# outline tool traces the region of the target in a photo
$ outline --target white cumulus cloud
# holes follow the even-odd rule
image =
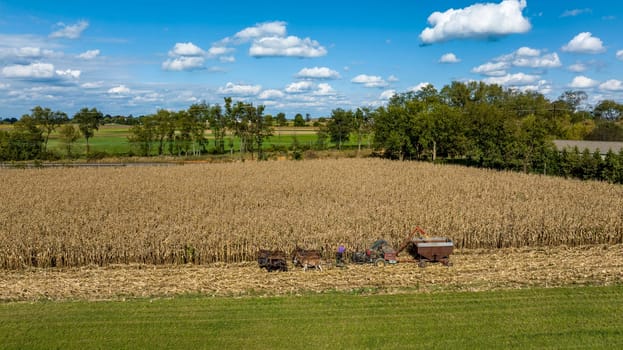
[[[227,54],[233,50],[229,47],[250,43],[249,55],[255,57],[288,57],[309,58],[325,56],[328,52],[320,43],[310,38],[302,38],[292,35],[287,35],[287,23],[282,21],[274,21],[272,22],[259,23],[254,26],[246,28],[238,32],[233,36],[225,38],[214,44],[211,55],[220,55],[226,53],[219,53],[218,50],[228,50]]]
[[[599,82],[585,76],[576,76],[569,85],[569,87],[574,88],[582,89],[586,88],[590,88],[594,87],[599,84]]]
[[[618,50],[616,53],[616,58],[623,61],[623,50]]]
[[[409,88],[408,87],[408,91],[413,92],[418,92],[420,91],[429,85],[431,85],[431,83],[427,82],[422,82],[418,84]]]
[[[582,32],[577,35],[572,39],[570,40],[568,44],[562,47],[562,50],[566,52],[583,53],[589,53],[593,54],[597,53],[601,53],[605,51],[605,49],[601,40],[601,39],[592,36],[592,33],[588,32]]]
[[[440,63],[458,63],[460,62],[460,58],[459,60],[454,53],[447,53],[443,55],[442,55],[440,59],[439,60]]]
[[[386,81],[381,77],[379,76],[373,76],[364,74],[360,74],[352,79],[351,82],[364,85],[365,87],[374,88],[384,87],[388,85]]]
[[[574,72],[579,73],[583,72],[587,70],[587,66],[584,64],[580,63],[576,63],[571,65],[568,67],[568,70]]]
[[[330,84],[326,83],[321,83],[317,85],[317,89],[318,90],[314,91],[314,95],[323,96],[331,96],[336,94],[335,90],[333,88]]]
[[[562,66],[560,59],[557,53],[553,53],[540,56],[519,56],[514,59],[512,63],[515,66],[520,67],[543,68],[556,68]]]
[[[282,91],[275,89],[268,89],[261,92],[258,97],[261,99],[279,99],[284,97],[285,95]]]
[[[109,94],[120,95],[124,95],[129,94],[131,90],[127,87],[124,85],[120,85],[109,89],[108,92]]]
[[[615,91],[623,91],[623,83],[619,80],[611,79],[599,85],[600,90]]]
[[[23,80],[38,80],[55,82],[53,81],[63,82],[78,80],[82,72],[79,70],[68,69],[64,70],[55,69],[54,65],[50,63],[32,63],[27,65],[12,65],[4,67],[2,71],[3,76],[7,78]]]
[[[285,89],[286,92],[291,93],[300,93],[304,92],[309,91],[313,88],[313,83],[312,83],[308,81],[301,81],[299,82],[295,82],[288,85]]]
[[[203,57],[189,56],[181,56],[176,58],[167,60],[162,64],[162,68],[166,70],[175,71],[195,70],[204,68],[204,64],[205,60]]]
[[[261,90],[261,86],[259,85],[240,84],[236,84],[229,82],[225,86],[218,89],[218,92],[223,95],[251,96],[254,96],[259,94]]]
[[[200,56],[204,55],[204,51],[199,47],[195,45],[191,42],[185,43],[176,43],[173,49],[169,51],[169,57],[188,56]]]
[[[501,61],[499,62],[489,62],[476,67],[472,69],[472,72],[475,73],[484,75],[489,76],[503,76],[507,74],[507,71],[511,66],[509,62]]]
[[[176,43],[173,48],[169,52],[168,54],[170,58],[162,63],[162,69],[172,71],[189,71],[202,69],[206,68],[204,67],[206,52],[198,46],[189,41],[185,43]]]
[[[522,73],[517,73],[513,74],[507,74],[503,76],[495,77],[490,77],[482,80],[488,84],[509,85],[525,85],[533,83],[539,81],[540,77],[541,76]]]
[[[96,58],[100,54],[100,50],[98,49],[94,49],[96,50],[88,50],[78,55],[78,58],[89,60]]]
[[[268,22],[256,24],[255,26],[246,28],[242,30],[235,34],[235,38],[243,41],[247,41],[253,39],[264,37],[274,37],[272,36],[282,37],[286,35],[286,22],[280,21],[276,21],[272,22]]]
[[[61,77],[73,79],[77,79],[80,77],[81,73],[81,71],[79,70],[74,70],[69,69],[65,70],[56,70],[55,72],[58,77]]]
[[[56,53],[52,50],[47,49],[43,49],[39,47],[26,46],[17,48],[15,47],[0,47],[0,58],[7,58],[20,60],[21,59],[35,59],[48,58],[61,55]]]
[[[393,97],[397,93],[396,90],[390,89],[391,90],[386,90],[381,93],[379,97],[380,100],[388,100]]]
[[[304,68],[299,71],[296,76],[300,78],[307,79],[336,79],[340,78],[340,74],[338,72],[327,67],[314,67],[312,68]]]
[[[56,24],[62,28],[50,34],[50,38],[64,38],[75,39],[79,38],[82,33],[89,25],[87,21],[82,20],[73,25],[67,25],[61,22]]]
[[[295,36],[288,36],[286,37],[264,37],[254,40],[249,50],[249,55],[256,57],[276,56],[297,57],[320,57],[327,54],[327,50],[316,41],[309,38],[302,39]]]
[[[540,50],[531,48],[529,47],[520,47],[516,52],[517,55],[520,56],[528,56],[532,57],[539,56],[540,54]]]
[[[428,44],[454,39],[496,37],[516,33],[525,33],[531,29],[531,25],[528,19],[523,16],[522,11],[527,5],[526,0],[505,0],[500,3],[478,3],[462,9],[450,9],[444,12],[434,12],[428,18],[428,22],[431,26],[423,30],[420,35],[421,42]]]

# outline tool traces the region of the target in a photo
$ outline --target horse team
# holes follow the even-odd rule
[[[293,266],[302,267],[305,272],[309,268],[314,268],[322,271],[322,262],[321,251],[317,250],[309,250],[301,248],[297,246],[291,253],[292,262]],[[272,250],[259,249],[257,258],[260,268],[264,268],[268,271],[287,271],[286,254],[282,251],[278,250],[270,251]]]

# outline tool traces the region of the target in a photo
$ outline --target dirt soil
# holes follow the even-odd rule
[[[431,264],[421,269],[414,263],[403,263],[381,267],[350,264],[343,268],[334,267],[328,260],[323,271],[305,270],[293,267],[287,272],[267,272],[258,268],[257,263],[171,266],[133,265],[97,266],[67,269],[0,270],[0,301],[66,300],[114,300],[139,297],[166,297],[188,294],[223,296],[290,295],[336,291],[351,291],[361,293],[382,293],[460,291],[477,291],[503,289],[584,285],[607,285],[623,283],[623,245],[570,247],[528,249],[470,250],[459,251],[451,256],[452,267]]]

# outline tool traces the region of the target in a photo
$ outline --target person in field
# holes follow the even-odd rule
[[[344,264],[343,257],[344,251],[345,253],[345,248],[343,244],[340,244],[338,247],[336,254],[336,266],[343,266]]]

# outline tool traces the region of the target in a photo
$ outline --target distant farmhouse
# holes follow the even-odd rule
[[[553,142],[558,150],[561,151],[564,149],[567,149],[567,151],[572,151],[576,146],[581,153],[584,149],[588,149],[593,154],[597,149],[603,157],[611,150],[615,153],[619,153],[623,148],[623,142],[594,141],[587,141],[565,140],[554,140]]]

